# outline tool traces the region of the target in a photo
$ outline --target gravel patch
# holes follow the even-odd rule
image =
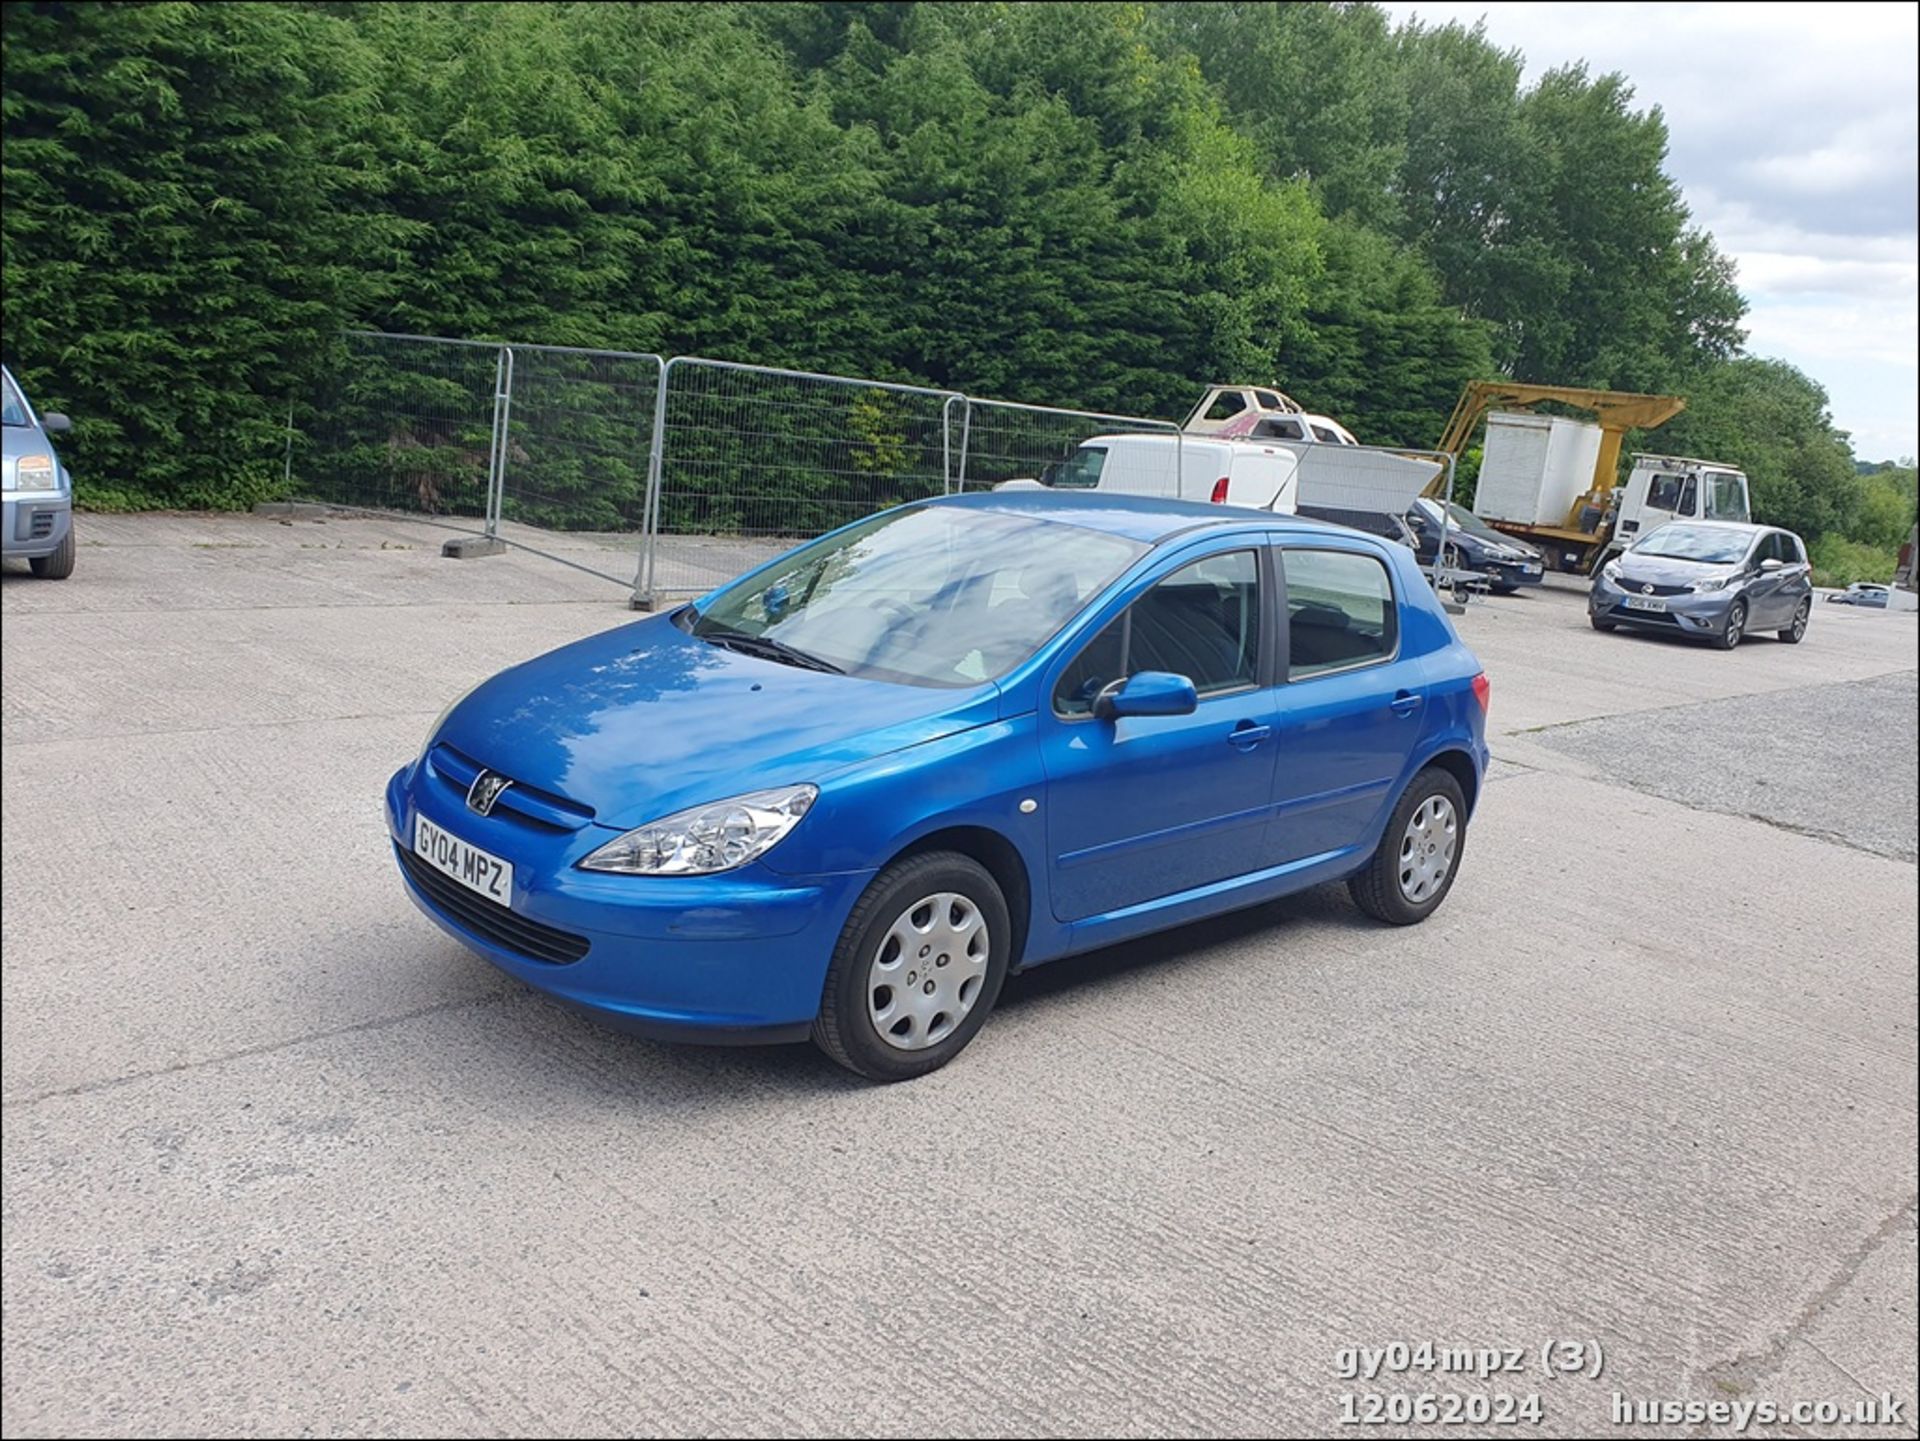
[[[1871,679],[1711,701],[1544,728],[1533,738],[1598,768],[1621,784],[1701,809],[1751,817],[1896,859],[1917,859],[1916,813],[1920,800],[1916,755],[1920,745],[1920,690],[1914,670]]]

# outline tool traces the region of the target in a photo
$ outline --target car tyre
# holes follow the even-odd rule
[[[1004,894],[987,869],[965,854],[942,851],[908,857],[884,869],[867,888],[846,922],[830,962],[811,1038],[837,1064],[873,1081],[894,1082],[922,1076],[946,1064],[974,1038],[996,1001],[1011,961],[1012,925]],[[900,937],[929,937],[917,950]],[[897,1014],[895,1029],[891,1040],[882,1025]],[[945,915],[926,909],[938,902],[946,907]]]
[[[1449,772],[1435,765],[1418,772],[1392,811],[1378,846],[1365,868],[1348,880],[1349,892],[1358,908],[1373,918],[1396,926],[1421,922],[1439,906],[1449,892],[1464,853],[1468,810],[1459,784]]]
[[[1798,644],[1804,637],[1810,620],[1811,604],[1811,595],[1802,599],[1795,612],[1790,626],[1777,632],[1779,640],[1788,644]]]
[[[1744,637],[1748,611],[1747,605],[1743,598],[1735,601],[1729,610],[1727,620],[1722,632],[1714,638],[1714,643],[1721,649],[1729,651],[1736,648]]]
[[[32,574],[44,579],[64,579],[70,576],[74,568],[75,554],[75,541],[71,526],[57,549],[47,556],[30,558],[29,563]]]

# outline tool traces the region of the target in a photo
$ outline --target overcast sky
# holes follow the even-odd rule
[[[1826,386],[1837,424],[1852,433],[1857,456],[1880,459],[1920,454],[1920,246],[1916,234],[1919,8],[1911,4],[1689,4],[1431,3],[1386,4],[1396,21],[1416,15],[1430,22],[1486,20],[1487,35],[1499,47],[1523,51],[1529,84],[1548,68],[1583,58],[1595,72],[1619,70],[1635,85],[1637,106],[1662,108],[1670,131],[1669,171],[1680,182],[1694,216],[1739,263],[1739,285],[1748,300],[1749,351],[1790,360]]]

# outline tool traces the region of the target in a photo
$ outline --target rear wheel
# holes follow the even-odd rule
[[[1715,642],[1722,650],[1732,650],[1739,645],[1744,636],[1748,612],[1745,600],[1736,600],[1730,609],[1723,632],[1715,638]]]
[[[1811,599],[1810,595],[1801,600],[1795,612],[1789,627],[1778,632],[1778,637],[1783,643],[1796,644],[1803,639],[1810,619]]]
[[[935,852],[903,860],[881,872],[861,898],[843,930],[828,971],[812,1039],[834,1061],[874,1081],[899,1081],[925,1074],[949,1062],[977,1033],[995,1002],[1010,961],[1011,925],[1006,901],[990,873],[972,858],[953,852]]]
[[[29,558],[30,570],[35,576],[50,579],[64,579],[70,576],[74,568],[75,554],[75,544],[73,531],[70,524],[67,533],[56,550],[46,556]]]
[[[1366,868],[1348,880],[1349,893],[1360,909],[1379,920],[1398,926],[1424,921],[1441,903],[1451,888],[1464,848],[1467,806],[1458,783],[1448,771],[1430,766],[1415,777],[1396,805],[1377,848]]]

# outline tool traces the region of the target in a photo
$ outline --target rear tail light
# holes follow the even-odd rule
[[[1221,477],[1215,483],[1210,497],[1211,503],[1220,504],[1226,502],[1229,486],[1229,477]]]
[[[1485,673],[1481,672],[1475,675],[1472,681],[1473,692],[1484,714],[1488,710],[1490,702],[1490,683]]]

